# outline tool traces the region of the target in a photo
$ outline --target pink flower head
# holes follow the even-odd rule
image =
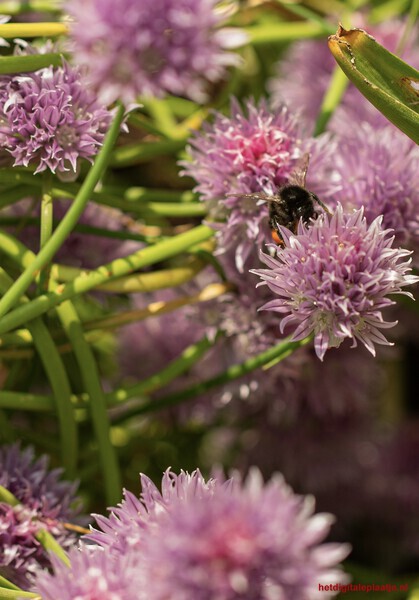
[[[239,64],[241,57],[226,50],[245,43],[246,37],[244,33],[232,28],[220,28],[228,15],[219,5],[218,0],[105,0],[70,0],[66,3],[69,14],[76,20],[71,29],[74,56],[77,62],[87,67],[91,81],[103,102],[109,104],[119,98],[126,103],[134,102],[138,95],[160,96],[167,93],[189,97],[199,102],[206,100],[207,83],[219,81],[225,74],[227,67]]]
[[[93,530],[86,538],[121,554],[133,549],[140,550],[145,531],[154,515],[161,510],[167,510],[176,499],[185,500],[192,497],[202,498],[206,495],[212,495],[217,484],[215,480],[205,481],[198,469],[191,474],[182,471],[180,475],[175,474],[168,468],[163,476],[161,493],[147,476],[141,474],[142,493],[140,499],[128,491],[124,489],[124,499],[117,507],[112,509],[109,517],[94,515],[97,523],[101,530]]]
[[[253,270],[278,298],[266,303],[261,309],[278,312],[283,317],[280,324],[281,332],[288,328],[292,331],[292,340],[299,340],[314,333],[316,353],[322,360],[327,349],[339,346],[345,338],[352,338],[354,347],[359,339],[373,355],[375,343],[390,345],[380,330],[396,325],[383,320],[382,309],[395,303],[387,295],[397,293],[410,294],[401,288],[419,282],[419,277],[409,275],[411,259],[404,259],[412,253],[406,250],[392,247],[393,237],[390,230],[382,230],[380,216],[368,225],[362,208],[350,214],[345,214],[339,204],[332,218],[323,213],[309,228],[300,222],[297,236],[282,227],[286,248],[277,251],[275,259],[262,253],[261,258],[268,268]]]
[[[341,544],[321,544],[329,531],[333,516],[322,514],[314,515],[314,503],[311,497],[303,498],[294,494],[278,474],[265,485],[258,470],[254,468],[243,483],[236,480],[233,485],[216,487],[214,494],[182,496],[174,498],[167,510],[156,513],[153,527],[148,529],[143,540],[141,565],[145,578],[145,587],[149,600],[181,600],[185,599],[204,600],[268,600],[274,598],[308,600],[327,597],[318,590],[319,582],[341,582],[346,580],[337,563],[348,555],[349,546]]]
[[[205,124],[202,132],[197,132],[190,141],[189,153],[192,160],[183,162],[184,173],[198,181],[195,189],[208,204],[210,217],[216,221],[227,220],[226,224],[218,223],[214,225],[218,231],[218,250],[221,254],[230,248],[235,247],[237,268],[241,271],[246,260],[257,242],[261,244],[269,238],[267,205],[250,198],[235,197],[234,194],[259,192],[275,193],[277,186],[285,184],[297,160],[302,154],[297,122],[285,107],[272,113],[265,102],[261,102],[258,106],[249,101],[245,110],[241,109],[237,101],[233,100],[231,106],[231,116],[227,117],[219,113],[215,113],[214,122]]]

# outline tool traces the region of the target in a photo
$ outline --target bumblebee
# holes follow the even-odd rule
[[[278,188],[277,193],[272,195],[262,193],[240,194],[233,194],[238,197],[249,198],[265,201],[269,204],[269,224],[271,229],[273,241],[284,248],[284,242],[280,233],[280,225],[296,233],[300,218],[307,225],[311,219],[316,219],[319,215],[316,209],[316,204],[320,206],[326,213],[331,214],[329,210],[318,197],[316,194],[306,189],[305,185],[309,159],[309,155],[307,153],[303,158],[302,166],[294,171],[289,178],[289,183]]]

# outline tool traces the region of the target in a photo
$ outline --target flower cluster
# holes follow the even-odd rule
[[[186,96],[200,102],[206,99],[207,82],[216,82],[226,74],[226,67],[239,65],[239,56],[226,50],[244,44],[246,36],[241,32],[232,28],[220,28],[228,14],[219,4],[218,0],[125,0],[116,3],[111,0],[69,0],[66,7],[75,22],[71,30],[75,60],[89,69],[90,78],[102,101],[108,104],[117,99],[132,103],[139,95],[160,96],[165,93]]]
[[[64,600],[71,597],[87,598],[93,582],[104,592],[103,598],[120,599],[120,589],[128,583],[123,572],[114,596],[109,593],[115,584],[115,574],[125,561],[135,565],[135,578],[138,583],[136,598],[184,600],[189,599],[245,600],[278,598],[307,600],[326,596],[318,591],[318,582],[341,582],[346,578],[337,565],[349,553],[349,546],[342,544],[322,544],[334,519],[328,514],[314,514],[313,498],[296,496],[280,476],[276,475],[265,485],[258,470],[253,469],[245,481],[216,479],[206,482],[198,471],[177,476],[169,471],[164,474],[161,494],[148,478],[142,476],[143,492],[140,501],[130,494],[108,520],[101,518],[98,522],[103,531],[89,535],[108,552],[95,551],[86,557],[75,556],[72,574],[56,563],[54,575],[40,574],[36,591],[44,593],[47,600],[54,597],[51,589]],[[126,535],[138,528],[141,533],[135,546],[127,542]],[[67,591],[67,586],[61,591],[63,581],[68,581],[73,597]]]
[[[60,469],[49,470],[47,455],[35,460],[33,449],[29,447],[22,451],[17,444],[0,448],[0,485],[8,490],[19,500],[20,504],[14,507],[0,501],[0,574],[18,585],[28,586],[38,568],[49,566],[50,562],[49,557],[35,537],[40,529],[45,529],[52,533],[65,548],[74,543],[74,537],[65,530],[64,522],[73,520],[76,515],[75,498],[76,485],[60,480]]]
[[[382,309],[394,303],[387,295],[398,293],[411,294],[401,291],[403,287],[416,283],[419,278],[408,274],[410,261],[404,259],[411,253],[405,250],[392,248],[393,237],[390,230],[381,229],[381,217],[368,226],[362,209],[347,215],[339,204],[332,218],[322,214],[308,230],[301,222],[296,236],[284,228],[281,229],[286,245],[285,249],[278,252],[276,258],[263,254],[262,259],[269,269],[254,270],[278,298],[267,303],[262,308],[280,313],[282,317],[280,327],[282,332],[291,327],[293,340],[298,340],[314,333],[316,353],[322,360],[327,348],[339,346],[345,338],[352,338],[355,346],[358,339],[371,353],[375,354],[374,344],[390,344],[380,330],[395,325],[383,320]]]
[[[81,158],[91,162],[101,145],[111,120],[111,113],[100,105],[81,77],[80,71],[64,63],[62,67],[49,67],[32,73],[0,77],[0,139],[2,147],[10,153],[14,159],[14,166],[35,166],[35,174],[48,169],[66,179],[75,177],[78,173]]]
[[[183,174],[194,178],[197,183],[195,190],[207,204],[212,225],[217,231],[218,246],[216,251],[220,254],[234,255],[234,261],[239,272],[243,272],[246,261],[253,260],[261,246],[269,240],[268,215],[267,205],[241,195],[261,192],[270,195],[275,194],[280,186],[285,184],[299,166],[305,153],[310,153],[310,168],[317,176],[310,181],[311,189],[326,199],[334,193],[336,185],[328,175],[330,159],[334,151],[334,145],[327,135],[316,139],[302,137],[297,117],[284,105],[273,111],[264,100],[258,106],[249,100],[242,110],[237,101],[233,100],[231,104],[231,115],[227,117],[215,112],[213,123],[204,124],[203,129],[191,138],[188,150],[191,160],[182,162]]]

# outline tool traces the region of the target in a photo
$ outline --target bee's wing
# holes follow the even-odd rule
[[[245,194],[239,193],[231,193],[226,194],[226,197],[249,198],[251,198],[257,201],[259,200],[269,202],[278,202],[279,199],[278,196],[273,195],[269,195],[262,193],[256,192],[254,193]]]
[[[290,175],[289,179],[289,183],[295,185],[305,188],[306,180],[310,157],[309,153],[305,153],[298,161],[295,169]]]

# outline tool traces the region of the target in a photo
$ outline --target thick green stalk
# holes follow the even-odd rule
[[[43,37],[49,37],[47,38],[68,34],[68,25],[58,22],[37,22],[35,23],[14,23],[0,24],[0,37],[7,39]]]
[[[75,225],[97,183],[104,172],[107,165],[111,150],[117,138],[124,115],[124,108],[119,105],[115,118],[107,135],[103,145],[74,202],[49,240],[41,250],[35,259],[25,270],[3,297],[0,301],[0,317],[7,313],[10,308],[15,304],[31,283],[36,273],[40,271],[52,258],[61,246]]]
[[[0,334],[7,332],[46,312],[66,300],[93,289],[102,284],[131,273],[136,270],[146,267],[181,253],[198,244],[211,238],[215,234],[212,229],[204,225],[199,225],[191,230],[160,242],[151,247],[145,248],[123,258],[117,259],[97,269],[81,275],[68,284],[59,286],[56,290],[38,297],[21,307],[16,308],[0,320]],[[0,250],[13,257],[24,253],[24,257],[19,256],[20,260],[30,260],[30,251],[24,251],[24,246],[7,233],[0,231]],[[26,268],[25,272],[33,271],[32,264]]]
[[[0,75],[29,72],[37,71],[37,70],[51,66],[57,67],[62,65],[62,55],[57,53],[51,53],[47,54],[39,54],[19,56],[0,56]]]
[[[110,439],[110,425],[106,410],[106,402],[100,380],[97,364],[90,346],[86,341],[80,320],[74,307],[70,301],[66,301],[57,308],[57,313],[64,329],[71,343],[76,360],[83,380],[84,388],[90,399],[89,406],[98,447],[106,495],[107,503],[113,505],[119,501],[122,487],[118,461],[115,450]]]
[[[53,202],[51,192],[51,172],[45,172],[43,179],[43,186],[41,202],[40,231],[40,249],[44,248],[51,237],[53,229]],[[46,265],[40,273],[38,291],[48,291],[48,284],[50,273],[49,265]]]

